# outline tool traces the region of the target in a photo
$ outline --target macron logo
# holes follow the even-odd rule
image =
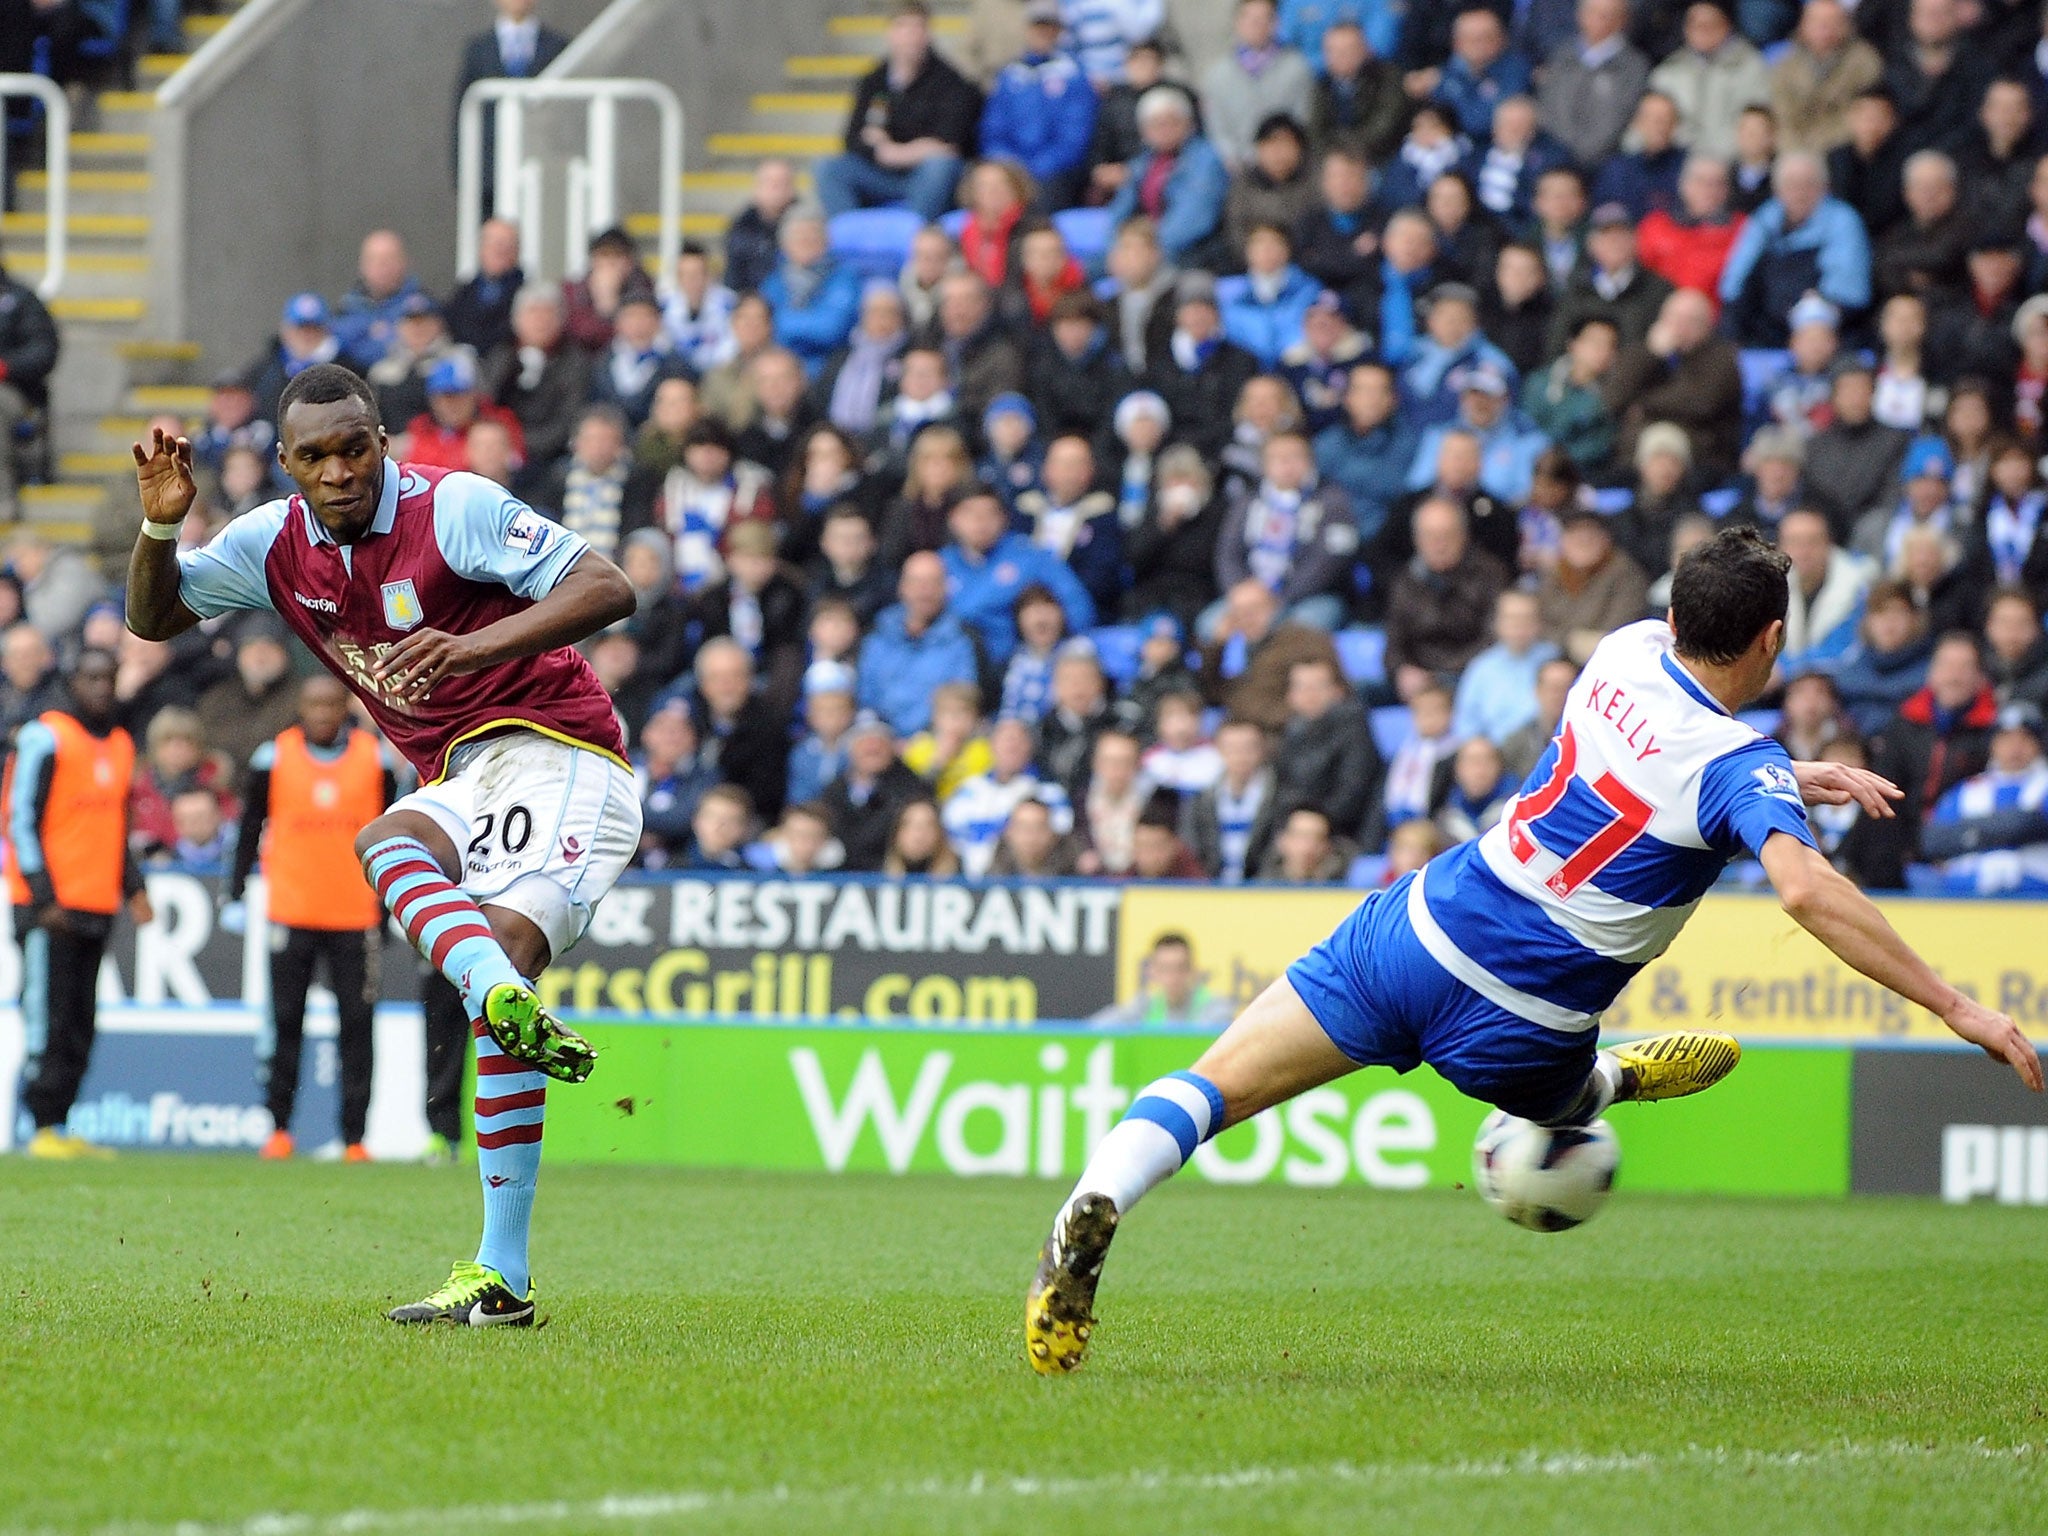
[[[294,591],[294,597],[299,604],[313,611],[331,615],[338,615],[338,605],[334,600],[325,598],[313,598]]]

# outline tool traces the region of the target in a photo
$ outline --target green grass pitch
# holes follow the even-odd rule
[[[1353,1532],[2040,1532],[2048,1529],[2048,1368],[2041,1349],[2045,1212],[1867,1200],[1843,1203],[1618,1197],[1597,1223],[1555,1238],[1512,1230],[1470,1194],[1406,1196],[1174,1186],[1135,1213],[1109,1263],[1095,1357],[1076,1378],[1041,1381],[1021,1361],[1021,1293],[1057,1192],[1044,1185],[575,1168],[546,1171],[535,1239],[547,1326],[537,1331],[400,1331],[377,1313],[432,1286],[474,1235],[474,1172],[141,1157],[102,1167],[0,1165],[0,1531],[257,1536],[398,1532]]]

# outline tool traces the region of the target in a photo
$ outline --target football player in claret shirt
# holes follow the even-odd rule
[[[596,1059],[591,1046],[544,1009],[531,981],[575,943],[638,846],[640,803],[608,696],[573,644],[633,614],[634,592],[621,571],[574,535],[478,475],[393,463],[371,389],[346,368],[316,364],[288,383],[279,406],[279,460],[298,492],[241,515],[203,549],[177,554],[176,531],[195,499],[189,443],[158,432],[134,450],[144,521],[130,561],[127,622],[138,635],[163,640],[228,611],[271,609],[362,702],[380,731],[420,774],[421,787],[364,826],[353,845],[372,890],[413,944],[461,993],[477,1037],[476,1134],[485,1211],[482,1246],[437,1292],[389,1314],[394,1321],[529,1325],[535,1320],[527,1241],[541,1146],[546,1080],[583,1081]]]
[[[2019,1026],[1943,981],[1815,846],[1804,805],[1856,803],[1883,817],[1902,792],[1879,776],[1836,763],[1796,763],[1736,715],[1768,688],[1782,647],[1790,561],[1749,528],[1725,530],[1681,559],[1674,574],[1669,618],[1626,625],[1600,642],[1569,694],[1556,735],[1499,824],[1366,898],[1328,937],[1265,989],[1193,1066],[1142,1089],[1125,1116],[1096,1147],[1044,1246],[1026,1304],[1027,1357],[1045,1375],[1076,1369],[1087,1349],[1100,1270],[1121,1218],[1218,1131],[1366,1065],[1409,1070],[1425,1062],[1466,1094],[1546,1126],[1588,1125],[1616,1101],[1673,1099],[1709,1088],[1737,1065],[1740,1046],[1728,1035],[1688,1030],[1598,1050],[1599,1017],[1640,969],[1664,951],[1732,858],[1758,857],[1788,914],[1847,965],[1918,1004],[2042,1091],[2041,1062]]]

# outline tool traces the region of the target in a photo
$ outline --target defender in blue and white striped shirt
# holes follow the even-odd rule
[[[1426,1062],[1464,1093],[1545,1125],[1589,1124],[1615,1102],[1681,1097],[1714,1085],[1740,1058],[1734,1038],[1696,1030],[1599,1050],[1598,1018],[1640,969],[1665,950],[1731,858],[1758,857],[1788,913],[1848,965],[1926,1008],[2041,1091],[2040,1060],[2016,1024],[1945,983],[1813,844],[1804,805],[1854,801],[1884,817],[1901,791],[1876,775],[1836,764],[1797,763],[1734,714],[1766,690],[1783,643],[1789,561],[1749,529],[1727,530],[1686,556],[1674,575],[1670,618],[1619,629],[1597,647],[1569,695],[1556,736],[1497,827],[1368,898],[1326,939],[1258,997],[1194,1066],[1147,1087],[1093,1153],[1044,1248],[1025,1312],[1031,1363],[1047,1375],[1076,1368],[1085,1352],[1101,1265],[1121,1217],[1217,1131],[1365,1065],[1406,1071]]]

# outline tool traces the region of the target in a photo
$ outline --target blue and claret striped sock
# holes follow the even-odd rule
[[[497,939],[481,909],[447,877],[425,845],[410,837],[394,837],[372,846],[363,859],[367,877],[416,950],[459,989],[472,1019],[482,1014],[484,997],[496,984],[524,982]]]
[[[1142,1089],[1127,1112],[1092,1151],[1073,1196],[1089,1193],[1108,1194],[1120,1213],[1126,1213],[1145,1194],[1179,1170],[1196,1149],[1221,1129],[1226,1115],[1223,1095],[1213,1083],[1191,1071],[1177,1071]]]
[[[475,1134],[484,1204],[484,1228],[476,1262],[498,1270],[514,1293],[524,1297],[530,1282],[528,1237],[542,1148],[547,1078],[503,1054],[480,1021],[474,1023],[476,1059]]]

